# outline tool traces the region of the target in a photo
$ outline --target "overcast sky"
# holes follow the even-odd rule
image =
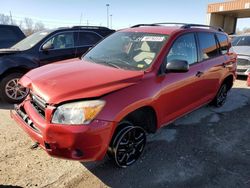
[[[223,2],[223,0],[155,0],[108,0],[104,1],[100,0],[24,0],[5,0],[1,2],[0,12],[8,15],[12,14],[13,19],[18,21],[26,17],[32,18],[35,21],[42,21],[46,27],[50,28],[64,26],[79,25],[81,20],[81,25],[87,25],[87,21],[89,25],[98,25],[107,26],[107,9],[106,4],[109,4],[109,15],[112,14],[112,27],[115,29],[125,28],[140,23],[171,22],[177,22],[198,23],[205,24],[206,20],[207,4],[215,2]],[[238,27],[241,28],[248,27],[250,22],[249,19],[238,20]]]

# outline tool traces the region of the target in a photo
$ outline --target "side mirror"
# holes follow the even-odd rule
[[[48,51],[49,49],[53,49],[54,47],[52,43],[50,42],[45,43],[42,47],[43,52],[44,51]]]
[[[166,63],[166,67],[165,72],[177,72],[175,73],[182,72],[188,72],[189,70],[189,65],[187,61],[183,60],[171,60],[171,61]]]

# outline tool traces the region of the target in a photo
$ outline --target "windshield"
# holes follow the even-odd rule
[[[157,56],[165,42],[167,41],[168,37],[167,35],[146,33],[134,32],[117,32],[104,40],[96,46],[83,57],[84,60],[90,61],[94,63],[105,64],[103,65],[111,66],[117,68],[132,70],[144,70],[148,68],[152,63]]]
[[[26,50],[31,48],[39,42],[45,37],[53,31],[40,31],[42,32],[37,32],[33,34],[22,40],[10,48],[21,50]]]
[[[232,41],[232,45],[235,46],[250,46],[250,36],[237,36],[233,38]]]

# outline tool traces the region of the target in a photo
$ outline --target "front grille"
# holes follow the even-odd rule
[[[246,59],[242,59],[238,58],[237,63],[237,64],[241,66],[245,66],[250,65],[250,61]]]
[[[41,134],[41,132],[39,128],[35,126],[35,124],[33,122],[28,116],[23,108],[18,108],[17,104],[16,106],[15,104],[15,110],[17,113],[23,120],[26,124],[28,126],[38,133]]]
[[[44,118],[45,118],[45,110],[47,105],[45,101],[45,100],[38,96],[32,93],[30,94],[31,102],[31,103],[38,113]]]
[[[247,69],[237,69],[238,74],[239,73],[243,73],[247,71]]]

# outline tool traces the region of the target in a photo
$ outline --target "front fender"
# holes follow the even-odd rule
[[[152,107],[155,111],[157,115],[158,109],[156,103],[159,96],[159,95],[161,84],[151,77],[152,78],[146,78],[141,82],[132,86],[123,89],[109,94],[101,98],[102,99],[106,101],[106,105],[97,117],[97,119],[115,122],[120,122],[125,117],[132,112],[142,107]]]
[[[6,72],[12,69],[20,69],[24,70],[22,69],[29,71],[27,70],[33,69],[39,67],[39,61],[34,58],[30,57],[16,56],[5,56],[1,58],[0,59],[0,76],[4,74]]]

